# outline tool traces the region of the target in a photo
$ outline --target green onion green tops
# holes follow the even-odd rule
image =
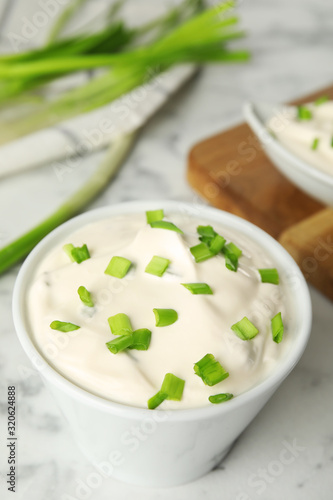
[[[311,148],[312,150],[316,150],[318,148],[319,144],[319,138],[315,138],[312,143]]]
[[[328,96],[324,96],[326,95],[322,96],[316,99],[314,102],[315,105],[318,106],[328,101],[329,100]]]
[[[147,350],[149,347],[151,339],[151,331],[147,329],[140,329],[128,334],[122,335],[113,340],[106,343],[107,348],[114,354],[124,351],[126,349]]]
[[[52,322],[51,321],[50,327],[51,329],[56,330],[63,332],[70,332],[76,330],[80,328],[80,326],[74,324],[69,322],[64,322],[56,320]]]
[[[132,342],[132,335],[122,335],[111,341],[106,343],[107,348],[114,354],[116,354],[124,350],[130,346]]]
[[[242,251],[234,243],[230,242],[227,245],[225,238],[220,235],[214,230],[212,226],[208,225],[209,226],[198,226],[197,229],[201,243],[190,248],[190,250],[196,261],[198,263],[213,257],[219,253],[222,252],[225,258],[225,265],[230,270],[236,272],[238,268],[238,261],[242,254]]]
[[[67,244],[63,246],[63,249],[74,263],[75,260],[75,262],[80,263],[90,258],[90,254],[86,244],[85,244],[81,247],[75,247],[71,244]]]
[[[308,120],[312,119],[312,115],[311,111],[305,106],[303,105],[297,107],[298,117],[301,120]]]
[[[169,230],[182,234],[183,234],[183,231],[174,224],[174,223],[162,220],[158,220],[160,221],[154,221],[150,223],[150,226],[153,228],[157,228]]]
[[[232,271],[236,272],[238,268],[238,261],[242,254],[242,250],[241,250],[233,243],[231,242],[227,244],[222,248],[222,251],[225,257],[225,264],[228,269]]]
[[[128,335],[132,333],[133,331],[131,323],[129,318],[126,314],[122,313],[119,313],[115,315],[108,318],[108,321],[112,334],[117,335]]]
[[[233,394],[229,393],[219,393],[221,394],[212,395],[208,398],[211,403],[215,404],[219,404],[223,402],[227,401],[233,398]]]
[[[166,400],[168,396],[167,394],[162,392],[163,391],[158,391],[154,396],[149,399],[147,404],[149,409],[154,409],[157,407]]]
[[[161,389],[158,393],[148,400],[148,409],[154,409],[158,406],[165,400],[169,400],[180,401],[182,397],[185,383],[185,381],[179,378],[171,373],[167,373],[164,378]]]
[[[205,226],[198,225],[200,226],[197,227],[197,231],[200,236],[199,238],[202,242],[201,237],[204,237],[212,239],[217,234],[213,227],[209,225]]]
[[[139,329],[133,332],[132,337],[132,342],[128,347],[129,349],[144,350],[148,350],[150,344],[151,338],[151,331],[148,329],[142,328],[144,329]]]
[[[276,268],[267,268],[265,269],[258,269],[258,270],[260,274],[262,283],[269,283],[277,285],[279,284],[279,276],[278,272]]]
[[[89,307],[94,307],[94,303],[91,297],[91,293],[83,286],[80,286],[77,291],[81,301],[82,301],[83,304]]]
[[[251,321],[245,316],[245,317],[233,325],[232,324],[231,328],[241,340],[249,340],[255,337],[259,332],[259,331]]]
[[[215,256],[214,255],[210,250],[206,244],[202,242],[203,243],[201,243],[190,248],[190,252],[191,252],[196,262],[199,263],[206,260],[211,258]]]
[[[212,253],[216,255],[217,254],[222,250],[224,246],[226,241],[225,238],[224,238],[218,234],[216,234],[209,244],[209,248]]]
[[[167,373],[164,378],[161,389],[162,392],[168,395],[167,399],[169,400],[180,401],[182,397],[184,388],[185,382],[184,380],[179,378],[171,373]]]
[[[213,293],[209,285],[205,283],[181,283],[181,285],[188,289],[191,293],[195,295],[204,294],[213,294]]]
[[[215,255],[221,251],[226,241],[223,237],[218,234],[213,228],[214,227],[207,225],[209,226],[198,226],[197,231],[199,235],[199,240],[203,243],[207,245],[211,253]]]
[[[123,257],[116,256],[112,257],[112,258],[104,272],[104,273],[114,277],[119,278],[121,279],[125,277],[131,266],[132,265],[131,261]]]
[[[281,315],[281,311],[272,318],[271,323],[271,327],[273,339],[276,343],[280,343],[283,339],[284,327]]]
[[[161,327],[168,326],[176,322],[178,318],[178,313],[173,309],[162,309],[154,308],[153,311],[155,315],[156,325],[157,327]]]
[[[72,250],[74,249],[74,245],[72,244],[65,244],[63,247],[63,249],[73,263],[75,261],[73,256],[72,255]]]
[[[153,257],[146,267],[144,272],[160,277],[162,277],[164,273],[168,267],[171,261],[167,259],[159,256],[153,256]]]
[[[223,380],[229,376],[229,374],[215,358],[212,354],[206,354],[201,360],[194,364],[194,371],[203,381],[206,385],[211,386],[215,385]]]
[[[147,223],[150,224],[153,222],[157,221],[161,221],[164,217],[164,213],[163,209],[159,209],[159,210],[150,211],[146,211],[146,215]]]

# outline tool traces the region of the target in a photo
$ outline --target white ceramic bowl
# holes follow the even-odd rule
[[[298,187],[311,196],[324,204],[331,206],[333,205],[333,175],[326,173],[306,162],[289,151],[276,139],[270,134],[265,124],[275,113],[279,106],[271,104],[246,102],[243,109],[246,121],[258,137],[264,148],[266,154],[277,168],[290,180]]]
[[[300,270],[287,252],[270,236],[252,224],[240,218],[213,208],[160,200],[156,202],[140,201],[116,205],[84,213],[59,227],[40,242],[25,261],[18,275],[13,298],[13,311],[15,327],[20,341],[27,355],[39,371],[45,383],[56,399],[71,428],[72,433],[81,449],[98,470],[99,475],[108,475],[132,484],[148,486],[172,486],[193,480],[211,470],[226,454],[235,440],[258,413],[299,360],[307,343],[311,327],[311,304],[308,289]],[[191,409],[168,411],[136,408],[112,402],[87,392],[69,381],[61,375],[45,361],[31,339],[26,316],[26,296],[34,271],[46,254],[57,243],[85,224],[115,215],[142,212],[162,207],[168,212],[179,212],[187,216],[199,217],[235,230],[257,241],[272,258],[278,268],[284,270],[282,277],[290,292],[290,309],[293,322],[288,331],[292,338],[291,347],[269,377],[250,390],[223,404]]]

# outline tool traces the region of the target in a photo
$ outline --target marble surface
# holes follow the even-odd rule
[[[272,399],[239,439],[223,462],[214,471],[193,483],[167,490],[149,490],[128,486],[111,479],[103,479],[98,486],[77,490],[78,485],[86,484],[94,470],[75,446],[68,427],[55,403],[30,365],[15,336],[11,315],[11,294],[18,270],[18,265],[0,278],[0,337],[0,478],[1,498],[44,500],[92,499],[96,500],[136,498],[161,500],[190,498],[196,500],[221,498],[233,500],[281,499],[304,500],[328,500],[332,498],[333,474],[333,370],[332,303],[312,289],[314,319],[311,340],[301,361]],[[198,199],[185,180],[186,154],[195,141],[241,121],[241,105],[245,99],[283,101],[317,89],[332,82],[332,48],[333,6],[323,0],[276,0],[273,4],[264,0],[240,1],[240,13],[249,35],[242,43],[251,49],[254,58],[247,65],[213,66],[201,72],[145,127],[134,150],[114,182],[92,206],[96,207],[132,199],[166,198],[192,202]],[[48,213],[96,167],[103,153],[97,153],[81,160],[63,182],[57,180],[51,165],[2,181],[0,188],[0,244],[4,243]],[[6,473],[6,385],[16,385],[18,396],[18,487],[15,496],[5,489],[4,477]],[[8,42],[7,32],[20,30],[23,16],[32,16],[37,3],[11,1],[11,8],[0,16],[1,41],[4,47]],[[284,449],[292,449],[287,464]],[[0,0],[0,10],[5,8],[5,1]],[[95,6],[104,2],[94,0]]]

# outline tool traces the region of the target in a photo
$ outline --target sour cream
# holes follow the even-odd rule
[[[333,101],[328,101],[320,104],[311,103],[305,105],[306,109],[310,112],[310,119],[300,119],[298,116],[298,109],[295,107],[285,107],[280,110],[267,122],[267,127],[286,148],[309,164],[329,174],[333,175]]]
[[[256,385],[275,369],[278,362],[289,347],[287,298],[283,283],[276,285],[261,282],[258,269],[276,267],[270,257],[253,240],[214,224],[214,229],[229,241],[233,241],[243,251],[237,273],[226,268],[224,256],[219,255],[200,263],[195,262],[189,248],[198,243],[197,225],[208,225],[209,221],[171,213],[164,217],[181,228],[184,234],[163,229],[151,228],[146,222],[145,214],[117,216],[84,226],[54,248],[39,265],[29,290],[27,300],[27,314],[33,339],[40,352],[57,371],[73,383],[90,392],[106,399],[132,406],[147,408],[147,401],[160,389],[166,372],[186,380],[182,401],[164,401],[160,409],[183,409],[209,405],[208,396],[220,393],[231,393],[236,396]],[[108,318],[118,313],[128,314],[134,329],[147,328],[153,333],[148,351],[128,350],[112,355],[105,344],[116,337],[110,333]],[[200,377],[194,373],[193,365],[210,352],[229,373],[229,377],[212,387],[206,386]],[[123,280],[103,273],[114,255],[128,258],[134,264]],[[253,340],[243,341],[231,330],[231,326],[245,316],[258,328],[259,333]],[[79,264],[72,262],[62,248],[67,242],[77,246],[87,245],[92,257]],[[177,310],[178,320],[170,326],[155,327],[154,308],[168,308]],[[144,272],[154,254],[169,259],[171,264],[161,278]],[[272,340],[271,319],[278,312],[282,313],[285,329],[283,343],[277,344]],[[180,283],[206,282],[213,290],[213,295],[193,295]],[[50,323],[55,320],[70,322],[80,326],[78,330],[67,333],[51,330]],[[95,305],[92,309],[83,305],[77,294],[78,286],[85,286],[91,293]]]

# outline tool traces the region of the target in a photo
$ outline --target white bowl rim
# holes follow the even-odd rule
[[[24,262],[18,274],[14,288],[12,305],[14,323],[17,335],[22,346],[30,360],[39,360],[37,368],[48,381],[59,388],[68,395],[78,400],[101,410],[133,419],[140,418],[152,418],[152,410],[126,405],[108,400],[93,394],[74,384],[54,369],[39,352],[30,337],[24,321],[22,311],[26,277],[35,270],[35,266],[39,261],[39,254],[48,247],[52,248],[54,242],[63,237],[65,232],[77,230],[79,222],[86,223],[116,215],[128,213],[138,213],[163,207],[164,211],[177,212],[183,210],[191,216],[197,216],[231,227],[235,227],[243,234],[253,240],[253,232],[270,254],[279,254],[285,263],[287,268],[292,268],[299,283],[297,302],[302,312],[302,322],[299,333],[293,341],[293,346],[289,351],[285,360],[280,360],[278,369],[254,387],[225,403],[218,405],[209,405],[202,407],[177,410],[154,410],[155,413],[168,414],[168,421],[187,421],[214,418],[244,405],[254,397],[278,386],[292,370],[302,356],[310,335],[312,322],[312,307],[309,291],[305,280],[298,266],[286,250],[268,234],[253,224],[237,216],[212,207],[181,202],[164,200],[152,201],[141,200],[115,204],[87,211],[67,221],[51,232],[37,244]]]
[[[243,106],[243,112],[246,120],[258,137],[261,143],[268,149],[272,149],[277,154],[283,157],[288,162],[293,164],[296,169],[323,183],[331,185],[333,189],[333,176],[308,163],[284,147],[274,136],[270,134],[268,129],[258,117],[255,111],[256,104],[251,101],[246,101]],[[271,139],[268,144],[263,143],[262,138],[263,135],[267,136],[269,133]]]

